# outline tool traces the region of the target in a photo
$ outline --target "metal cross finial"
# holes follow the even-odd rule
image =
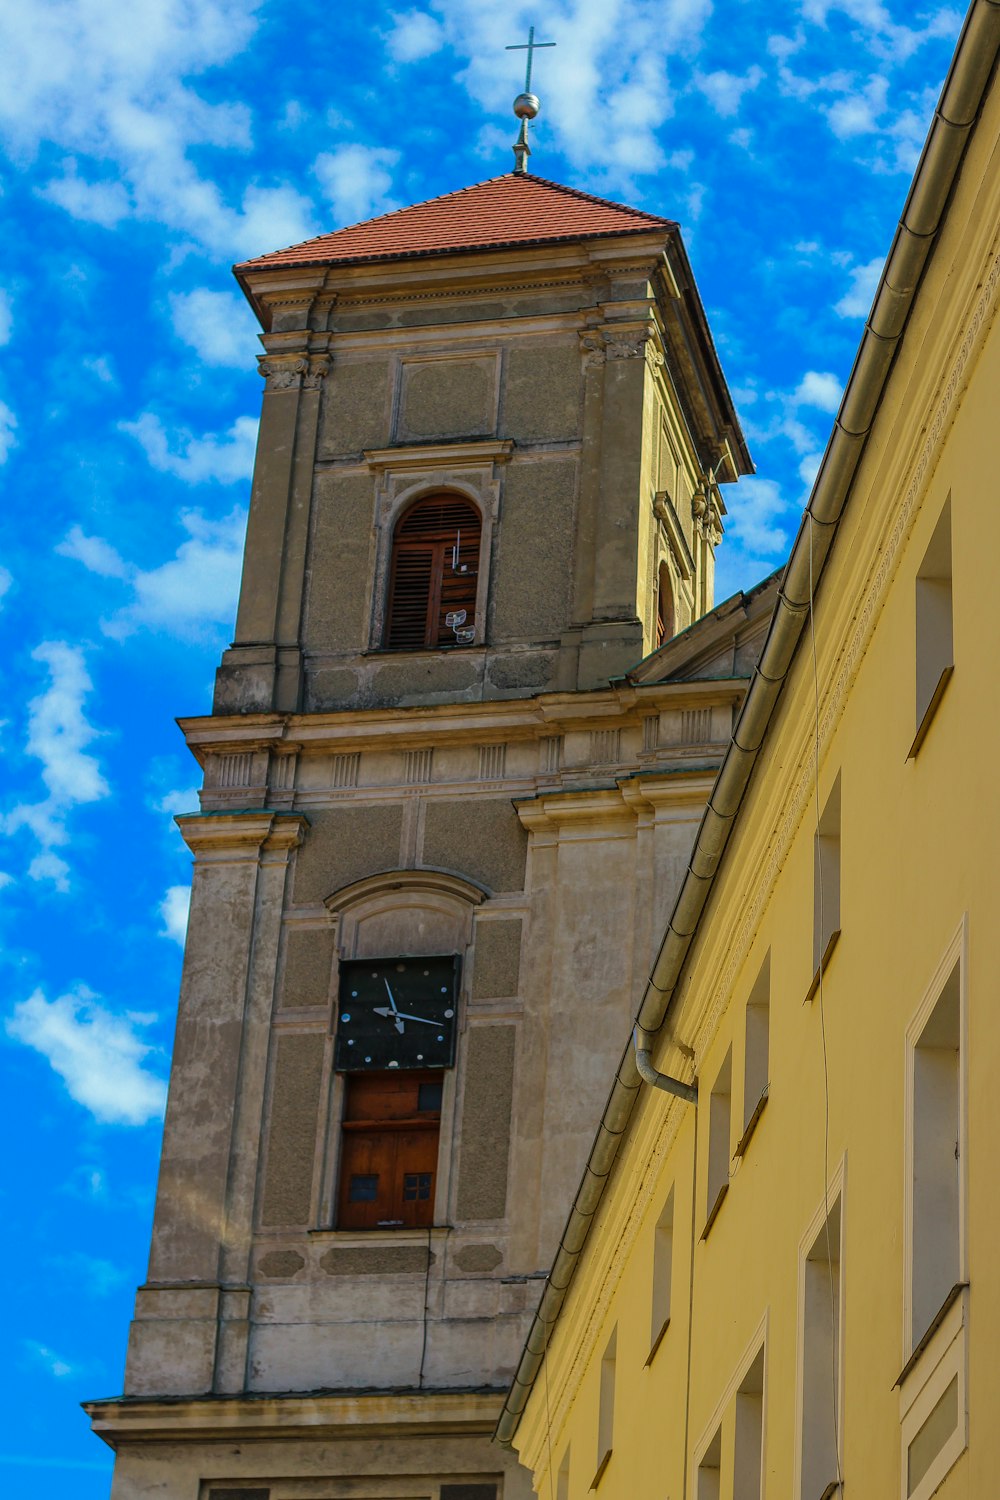
[[[515,115],[522,121],[519,136],[513,148],[515,156],[515,173],[525,174],[527,170],[527,158],[530,154],[527,136],[528,122],[536,117],[540,108],[538,98],[530,92],[533,54],[538,48],[555,46],[555,43],[537,43],[534,39],[534,26],[530,26],[527,44],[512,44],[507,46],[505,50],[526,50],[527,54],[526,74],[524,91],[515,99],[513,108]]]
[[[544,47],[554,47],[557,43],[535,43],[534,38],[534,26],[529,26],[529,36],[527,44],[510,44],[504,50],[527,50],[526,74],[524,92],[530,94],[531,84],[531,78],[534,50]]]

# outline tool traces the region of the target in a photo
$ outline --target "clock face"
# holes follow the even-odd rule
[[[405,1068],[423,1069],[449,1067],[453,1064],[460,959],[455,955],[348,960],[341,963],[334,1063],[336,1071],[351,1072]]]

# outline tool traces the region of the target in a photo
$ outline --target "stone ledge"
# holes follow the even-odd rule
[[[96,1433],[114,1449],[122,1442],[157,1440],[180,1442],[277,1437],[283,1441],[308,1438],[417,1435],[456,1436],[493,1433],[506,1388],[479,1388],[469,1390],[278,1393],[240,1396],[133,1398],[121,1397],[82,1403]]]

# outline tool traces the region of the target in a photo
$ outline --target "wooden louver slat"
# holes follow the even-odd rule
[[[479,513],[471,503],[451,495],[436,495],[417,502],[400,520],[394,533],[385,642],[388,649],[417,650],[462,643],[445,620],[450,613],[466,610],[465,628],[474,628],[481,522]]]

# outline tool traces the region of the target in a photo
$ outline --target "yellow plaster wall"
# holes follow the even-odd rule
[[[815,688],[809,639],[798,654],[698,939],[673,1021],[676,1036],[693,1051],[702,1095],[697,1109],[645,1090],[516,1441],[542,1495],[570,1449],[568,1500],[584,1500],[596,1474],[600,1356],[618,1327],[613,1454],[597,1485],[601,1500],[697,1496],[696,1461],[722,1415],[721,1497],[732,1497],[733,1381],[762,1329],[766,1329],[765,1496],[799,1497],[796,1457],[800,1246],[829,1185],[843,1178],[844,1308],[842,1458],[847,1492],[880,1499],[901,1494],[899,1375],[909,1351],[904,1345],[904,1035],[949,944],[964,924],[967,935],[967,1213],[969,1447],[936,1492],[946,1498],[992,1494],[1000,1455],[995,1351],[1000,1340],[999,1214],[994,1168],[1000,1052],[1000,911],[996,586],[1000,536],[995,447],[1000,331],[992,327],[1000,275],[1000,174],[994,153],[1000,104],[994,95],[976,137],[820,590],[816,618],[821,807],[838,772],[842,791],[841,937],[831,956],[821,995],[807,1000],[812,972]],[[744,1157],[731,1163],[729,1191],[705,1240],[708,1095],[729,1046],[733,1063],[731,1153],[742,1132],[745,1003],[767,950],[771,955],[770,1094]],[[952,502],[955,672],[917,758],[906,759],[914,734],[914,578],[947,496]],[[671,1184],[675,1185],[672,1323],[648,1366],[653,1230]],[[675,1045],[656,1056],[661,1069],[689,1076],[690,1065]]]

